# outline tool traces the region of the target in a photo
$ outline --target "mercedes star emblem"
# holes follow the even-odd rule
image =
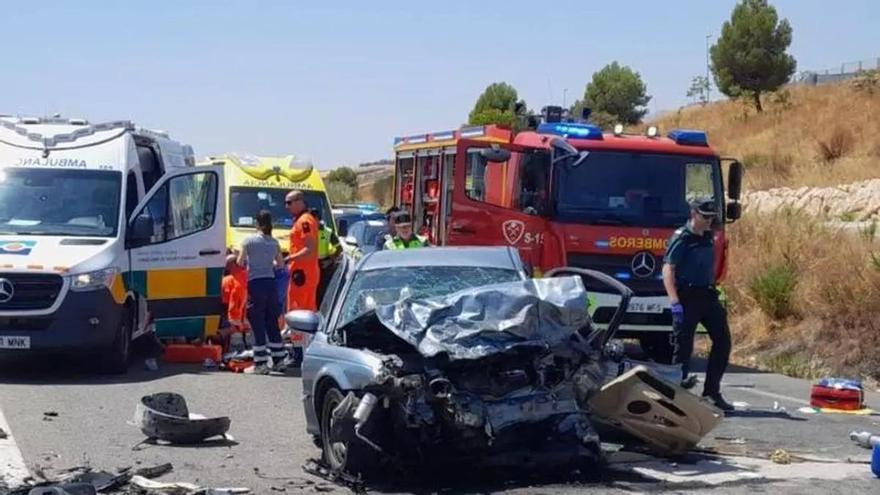
[[[13,299],[14,293],[14,287],[11,281],[5,278],[0,278],[0,303],[6,303]]]
[[[640,278],[646,278],[651,276],[654,272],[656,268],[656,261],[653,255],[648,252],[644,251],[636,254],[631,261],[631,269],[634,275]]]

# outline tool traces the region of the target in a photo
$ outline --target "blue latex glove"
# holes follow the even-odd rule
[[[679,303],[677,303],[670,306],[673,324],[675,326],[681,326],[684,322],[684,307]]]

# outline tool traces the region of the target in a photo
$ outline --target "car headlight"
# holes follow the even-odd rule
[[[105,269],[71,276],[72,281],[71,285],[71,289],[77,291],[84,291],[95,290],[103,288],[110,288],[118,271],[117,267]]]

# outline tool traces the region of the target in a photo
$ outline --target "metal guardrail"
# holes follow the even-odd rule
[[[803,71],[793,78],[792,84],[811,85],[827,84],[841,81],[851,79],[866,71],[875,70],[880,70],[880,57],[872,59],[866,59],[850,62],[845,62],[836,67],[820,70],[809,70]]]

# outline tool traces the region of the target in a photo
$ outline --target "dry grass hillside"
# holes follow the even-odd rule
[[[719,102],[705,106],[692,106],[666,115],[654,122],[662,131],[674,128],[706,129],[712,144],[724,155],[740,158],[747,169],[746,188],[765,189],[781,186],[830,186],[880,177],[880,76],[875,75],[852,82],[826,86],[789,88],[765,97],[765,112],[759,114],[748,104],[736,101]]]
[[[847,230],[801,212],[783,208],[766,214],[749,213],[731,228],[731,262],[728,278],[724,285],[729,296],[735,361],[798,376],[834,374],[880,379],[880,251],[877,222]],[[880,82],[876,76],[831,86],[792,88],[768,97],[763,115],[736,101],[687,108],[657,120],[661,129],[681,127],[707,129],[711,141],[724,155],[741,158],[746,168],[745,186],[747,191],[785,186],[790,188],[836,186],[880,177]]]

